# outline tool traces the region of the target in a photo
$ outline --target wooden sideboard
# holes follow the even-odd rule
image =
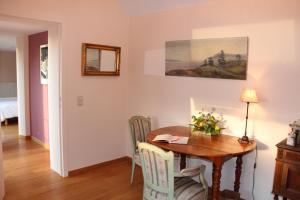
[[[277,147],[277,154],[275,172],[273,184],[273,188],[274,200],[278,200],[278,196],[282,196],[284,200],[288,199],[295,200],[300,200],[300,145],[293,147],[286,144],[286,139],[276,145]]]

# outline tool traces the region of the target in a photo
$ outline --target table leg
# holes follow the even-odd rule
[[[180,154],[180,170],[187,168],[186,167],[186,155],[184,154]]]
[[[223,163],[221,158],[215,158],[213,162],[213,166],[212,189],[212,200],[219,200],[220,190],[220,183],[221,175],[222,165]]]
[[[274,195],[274,200],[278,200],[278,198],[279,200],[278,195]]]
[[[240,179],[242,171],[242,156],[238,156],[236,160],[236,166],[235,175],[234,190],[235,192],[239,192],[240,184]]]

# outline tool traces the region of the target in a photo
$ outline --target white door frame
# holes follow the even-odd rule
[[[44,31],[48,31],[48,47],[49,51],[48,64],[48,72],[49,76],[48,81],[48,100],[49,122],[49,135],[50,157],[50,168],[64,177],[68,176],[67,155],[66,137],[63,133],[62,114],[62,55],[61,25],[60,23],[44,21],[4,15],[0,14],[0,21],[9,22],[24,25],[29,25],[37,27],[41,27]],[[29,96],[28,98],[29,79],[28,72],[25,71],[29,69],[28,59],[24,59],[23,68],[24,66],[23,73],[18,73],[18,78],[24,83],[21,93],[18,93],[18,98],[21,102],[18,105],[25,105],[25,107],[29,108]],[[19,117],[21,121],[21,123],[25,125],[24,133],[19,132],[24,135],[30,135],[28,125],[30,121],[28,116],[28,112],[21,112]],[[24,42],[26,47],[26,39],[22,42]],[[27,54],[23,52],[23,56]],[[23,95],[20,99],[19,95]],[[27,44],[28,46],[28,39]]]
[[[67,157],[67,150],[66,141],[63,132],[63,126],[62,121],[63,117],[62,106],[62,58],[61,24],[56,23],[48,26],[48,74],[50,78],[48,80],[48,99],[49,121],[49,133],[50,155],[50,164],[52,169],[64,177],[68,176]]]

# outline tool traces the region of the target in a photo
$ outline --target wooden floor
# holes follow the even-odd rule
[[[131,164],[126,160],[121,161],[86,172],[86,173],[66,178],[61,177],[49,169],[49,152],[39,145],[30,140],[26,140],[17,136],[17,125],[10,125],[6,127],[2,127],[3,135],[4,166],[5,174],[5,189],[6,191],[5,200],[21,200],[25,199],[32,200],[61,200],[65,199],[74,200],[125,200],[141,200],[143,187],[141,170],[137,166],[134,184],[130,185],[130,180]]]
[[[40,145],[30,140],[23,138],[19,138],[17,134],[17,125],[10,125],[2,127],[3,137],[4,166],[5,180],[5,192],[6,190],[5,200],[142,200],[143,183],[141,170],[137,165],[134,183],[130,185],[131,163],[126,159],[121,160],[98,168],[93,169],[84,173],[65,178],[61,177],[49,168],[49,152]],[[235,197],[227,197],[233,195],[223,192],[222,196],[228,196],[220,200],[239,199],[239,196]],[[211,198],[210,193],[209,200]]]

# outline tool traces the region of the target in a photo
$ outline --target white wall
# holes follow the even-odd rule
[[[261,102],[250,107],[250,121],[249,134],[256,137],[258,144],[258,156],[255,189],[255,197],[259,200],[273,199],[271,194],[276,151],[275,144],[279,142],[286,137],[289,130],[288,124],[299,117],[300,109],[299,105],[300,99],[299,87],[300,61],[299,55],[300,51],[300,15],[299,11],[300,1],[294,0],[268,0],[264,1],[254,0],[249,1],[227,0],[210,0],[198,5],[188,6],[171,11],[160,12],[139,17],[134,17],[132,21],[129,53],[130,57],[130,70],[129,77],[130,99],[129,116],[135,114],[149,115],[153,117],[155,128],[171,125],[186,125],[190,122],[192,114],[204,107],[209,110],[213,107],[217,107],[217,112],[225,113],[228,128],[225,133],[241,136],[244,131],[245,104],[239,102],[240,93],[244,87],[251,86],[257,89]],[[249,50],[248,77],[247,81],[200,78],[178,77],[164,77],[165,41],[204,38],[212,38],[233,37],[235,36],[249,36]],[[251,199],[252,176],[255,153],[251,153],[244,158],[244,169],[241,180],[241,193],[244,198]],[[221,188],[233,189],[235,160],[232,160],[224,164]],[[203,162],[208,165],[206,176],[211,184],[211,164]],[[196,164],[202,161],[194,159],[188,163]],[[128,143],[128,153],[130,156],[130,143]]]
[[[124,143],[127,127],[127,108],[128,102],[127,98],[128,92],[128,68],[127,64],[128,60],[129,17],[123,14],[115,0],[103,1],[93,0],[88,2],[83,0],[73,1],[69,0],[65,1],[53,0],[55,1],[46,1],[30,0],[25,2],[21,0],[0,1],[0,13],[5,14],[42,20],[52,21],[61,23],[61,39],[62,49],[61,56],[62,72],[61,76],[62,118],[62,128],[64,136],[66,140],[64,145],[67,149],[68,153],[66,156],[69,162],[68,170],[79,168],[124,156],[126,151]],[[112,45],[121,47],[121,75],[118,77],[81,77],[81,44],[85,42]],[[83,96],[84,100],[84,105],[78,108],[76,100],[78,96]]]
[[[4,50],[0,51],[0,82],[16,82],[16,52],[14,51],[2,51]]]
[[[12,51],[0,51],[0,97],[16,97],[17,93],[16,78],[16,52]]]
[[[26,136],[30,135],[30,121],[29,100],[29,73],[28,52],[28,37],[26,36],[19,36],[16,40],[16,54],[17,76],[17,85],[18,107],[18,123],[19,135]]]
[[[17,95],[17,83],[15,82],[0,82],[0,98],[12,97],[16,97]]]

